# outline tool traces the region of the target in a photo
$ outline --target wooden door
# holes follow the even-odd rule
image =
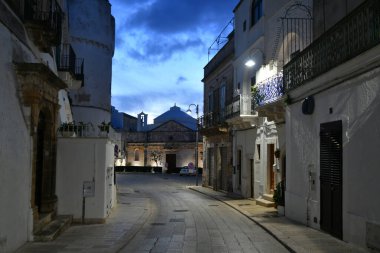
[[[321,216],[320,221],[321,229],[342,240],[342,220],[343,222],[342,213],[342,121],[336,121],[334,122],[324,123],[320,125],[320,196],[321,200],[320,211]]]
[[[168,173],[172,173],[176,171],[176,154],[166,154],[166,161],[167,165]]]
[[[273,193],[275,187],[274,184],[274,173],[273,168],[275,156],[274,158],[274,144],[268,144],[267,147],[267,165],[268,177],[268,181],[269,189],[270,193]]]

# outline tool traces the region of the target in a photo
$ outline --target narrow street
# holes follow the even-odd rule
[[[151,213],[141,229],[131,241],[125,246],[121,252],[287,252],[280,244],[263,230],[241,214],[222,203],[187,189],[186,185],[194,184],[195,177],[162,176],[138,175],[120,175],[118,181],[122,192],[128,190],[126,196],[120,199],[122,205],[134,198],[145,198],[149,199]]]
[[[121,252],[125,253],[142,252],[288,252],[280,243],[253,222],[240,213],[221,202],[187,188],[188,185],[195,185],[195,177],[181,177],[177,175],[145,174],[117,174],[119,204],[113,211],[106,224],[94,225],[75,225],[71,227],[53,242],[39,243],[29,243],[17,252],[24,253],[37,252],[41,253],[68,252]]]

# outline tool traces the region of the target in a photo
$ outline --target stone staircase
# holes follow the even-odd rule
[[[39,242],[43,242],[50,241],[54,240],[54,239],[71,225],[72,221],[72,216],[70,215],[64,215],[56,216],[53,220],[50,214],[45,217],[41,219],[36,230],[34,234],[34,241]]]
[[[261,206],[268,207],[274,207],[275,205],[275,203],[273,199],[273,194],[263,194],[263,196],[257,199],[256,200],[256,204]]]

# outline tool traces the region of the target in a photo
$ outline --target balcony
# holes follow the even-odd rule
[[[267,117],[269,121],[282,122],[284,119],[285,106],[283,97],[284,93],[283,79],[283,75],[281,72],[257,84],[254,88],[252,92],[252,106],[258,113],[258,117]]]
[[[78,89],[83,86],[84,75],[83,74],[83,58],[77,58],[75,53],[73,49],[70,44],[62,44],[56,48],[56,59],[57,67],[59,74],[60,78],[65,81],[70,89]]]
[[[234,125],[238,127],[248,127],[252,125],[256,122],[258,116],[254,109],[252,105],[252,99],[250,95],[244,95],[240,94],[242,95],[235,96],[232,102],[233,103],[228,104],[225,109],[225,119],[228,124],[230,124]]]
[[[301,86],[313,79],[342,64],[364,52],[372,48],[380,43],[380,1],[376,0],[367,0],[356,9],[323,34],[316,40],[284,66],[284,86],[286,93]]]
[[[61,9],[59,5],[56,0],[40,1],[29,0],[25,0],[24,7],[24,13],[23,17],[25,26],[27,31],[34,43],[38,46],[41,51],[46,52],[50,52],[52,46],[58,45],[61,40],[62,26],[62,22],[63,14]]]
[[[223,109],[219,112],[210,112],[205,114],[204,116],[200,117],[200,131],[202,135],[209,136],[218,134],[225,133],[228,131],[227,125],[225,121],[225,110]]]

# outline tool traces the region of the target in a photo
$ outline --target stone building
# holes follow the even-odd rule
[[[233,34],[228,41],[205,67],[204,112],[206,149],[205,164],[205,171],[216,171],[210,177],[208,184],[218,189],[218,184],[232,183],[227,189],[244,197],[256,198],[257,203],[268,206],[274,204],[272,197],[278,183],[283,183],[286,175],[285,108],[285,99],[282,84],[282,70],[284,63],[289,61],[292,53],[304,48],[311,39],[302,27],[308,27],[311,31],[311,13],[309,13],[309,1],[286,1],[240,0],[234,10],[234,29]],[[206,152],[211,146],[220,148],[213,151]],[[303,20],[296,24],[291,24],[295,20]],[[228,155],[224,156],[219,154],[227,151]],[[231,170],[231,174],[222,172]],[[223,157],[228,157],[225,162]]]
[[[67,27],[64,22],[66,1],[34,1],[26,0],[22,1],[2,0],[0,4],[0,39],[2,46],[0,57],[0,113],[2,119],[0,125],[0,159],[1,163],[0,190],[0,201],[5,204],[0,205],[0,252],[12,252],[28,240],[33,240],[46,222],[56,217],[58,199],[56,193],[56,179],[57,139],[57,127],[60,122],[71,117],[70,113],[60,113],[60,109],[65,103],[60,103],[59,99],[67,99],[66,88],[74,83],[82,81],[81,73],[76,71],[76,58],[74,50],[71,56],[73,60],[66,67],[59,59],[59,52],[67,34]]]
[[[124,139],[126,144],[127,156],[127,165],[149,167],[159,166],[163,168],[163,172],[167,171],[172,172],[176,171],[176,168],[187,166],[190,162],[195,163],[195,157],[196,133],[197,120],[193,118],[184,112],[177,106],[173,106],[166,112],[155,118],[153,124],[147,124],[147,119],[148,115],[142,112],[138,115],[137,132],[124,132]],[[201,137],[198,138],[198,167],[203,168],[202,155],[203,146]],[[156,163],[152,158],[152,152],[159,152],[162,158]]]
[[[233,85],[234,71],[233,67],[234,49],[234,34],[232,31],[228,36],[229,40],[210,61],[204,68],[204,101],[204,115],[201,119],[201,132],[204,137],[204,160],[203,185],[211,187],[217,190],[232,191],[232,176],[233,172],[232,163],[232,135],[227,122],[229,118],[233,117],[232,110],[226,108],[232,103],[233,95]],[[228,33],[228,27],[223,31]],[[217,47],[221,45],[214,45]]]
[[[7,204],[0,205],[0,252],[13,252],[25,242],[40,239],[40,233],[47,224],[62,218],[59,206],[67,196],[64,191],[60,191],[58,185],[64,185],[63,189],[71,188],[67,184],[67,178],[59,172],[60,156],[59,129],[62,124],[73,123],[74,119],[71,108],[68,92],[83,87],[85,76],[83,59],[79,48],[73,48],[69,29],[74,25],[68,21],[68,0],[0,0],[0,39],[2,48],[0,54],[0,113],[1,117],[0,128],[0,158],[1,164],[0,175],[0,201]],[[70,222],[73,212],[68,218],[64,218],[65,222]],[[76,195],[82,196],[81,188]],[[110,7],[108,1],[100,1],[106,3]]]

